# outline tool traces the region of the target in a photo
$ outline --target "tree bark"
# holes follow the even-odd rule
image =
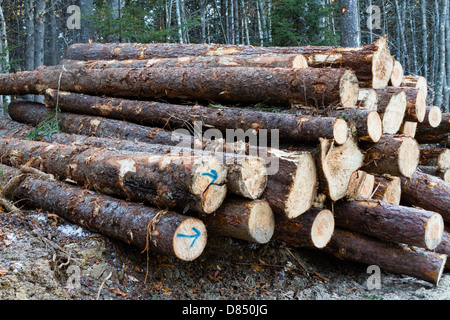
[[[146,249],[168,255],[174,256],[181,260],[192,261],[201,255],[206,244],[207,233],[204,223],[199,219],[179,214],[172,211],[166,211],[135,203],[129,202],[67,184],[58,181],[44,180],[33,175],[27,175],[15,186],[12,200],[24,200],[33,207],[52,212],[71,222],[75,223],[107,236],[135,245],[141,249]],[[22,174],[21,170],[1,164],[2,176],[7,181]],[[178,236],[183,234],[192,235],[195,230],[199,234],[195,240]],[[147,235],[147,228],[151,231]]]
[[[392,204],[377,200],[367,200],[369,199],[349,202],[343,201],[336,202],[334,205],[334,214],[336,225],[342,228],[377,238],[384,241],[407,244],[431,250],[437,247],[441,241],[443,234],[444,222],[441,215],[435,212]]]
[[[340,45],[343,47],[360,47],[360,35],[359,18],[359,14],[358,1],[354,0],[339,0],[340,12]]]
[[[335,228],[334,234],[327,246],[322,249],[323,251],[333,255],[342,260],[348,260],[361,263],[368,265],[376,265],[388,272],[407,275],[438,285],[443,272],[447,256],[418,248],[409,248],[404,245],[382,241],[372,237],[366,236],[339,228]]]
[[[418,169],[421,172],[437,177],[448,183],[450,183],[450,168],[444,169],[442,169],[436,166],[425,166],[419,165]]]
[[[450,149],[446,148],[439,148],[431,147],[433,148],[422,147],[420,150],[420,157],[419,164],[426,166],[436,166],[442,169],[450,168]]]
[[[172,68],[169,74],[165,68],[153,68],[137,69],[119,68],[121,69],[87,70],[70,69],[63,72],[43,69],[32,72],[20,72],[12,74],[2,74],[0,78],[0,94],[41,94],[48,88],[94,95],[149,98],[171,98],[246,103],[261,103],[288,106],[295,104],[301,104],[319,107],[332,105],[347,107],[354,107],[358,96],[358,82],[353,72],[344,69],[318,68],[289,69],[285,68]]]
[[[426,109],[426,97],[421,90],[417,88],[409,87],[388,87],[384,89],[381,89],[391,95],[395,93],[404,91],[406,95],[406,102],[407,102],[404,119],[410,121],[423,122],[425,117]],[[377,90],[377,93],[380,95],[381,90]]]
[[[450,122],[450,113],[442,113],[442,120],[440,124],[436,127],[432,127],[421,123],[418,124],[418,126],[415,138],[419,143],[439,143],[444,142],[444,144],[449,144]]]
[[[23,165],[30,161],[32,166],[46,172],[54,175],[60,179],[69,179],[102,193],[136,201],[145,201],[161,208],[176,208],[207,213],[214,212],[222,203],[226,194],[226,168],[214,157],[177,156],[156,154],[149,154],[114,151],[98,148],[76,147],[50,143],[12,139],[0,139],[2,158],[5,164],[16,166]],[[214,173],[215,178],[205,175]]]
[[[388,175],[381,176],[375,176],[374,187],[373,192],[372,199],[383,201],[392,204],[396,205],[400,205],[401,195],[401,181],[399,177],[392,176]]]
[[[421,172],[418,169],[410,179],[402,178],[402,190],[401,203],[403,204],[416,206],[428,210],[436,212],[442,215],[443,219],[447,222],[450,222],[450,184],[437,177]]]
[[[364,198],[370,198],[374,189],[375,176],[366,172],[361,170],[356,170],[358,171],[353,172],[352,176],[351,176],[347,190],[346,199],[351,200],[359,199]]]

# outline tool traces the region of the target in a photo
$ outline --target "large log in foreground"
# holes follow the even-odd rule
[[[348,260],[365,264],[378,266],[385,271],[397,274],[402,274],[410,276],[438,285],[442,275],[447,259],[447,255],[443,254],[439,254],[420,248],[415,247],[411,248],[401,244],[385,242],[378,239],[342,229],[337,227],[328,245],[321,250],[333,255],[342,260]]]
[[[329,67],[354,69],[360,82],[366,86],[376,88],[383,88],[387,86],[392,74],[394,60],[389,51],[386,37],[380,37],[376,42],[360,47],[350,48],[310,46],[302,47],[258,47],[242,45],[202,44],[182,44],[160,43],[143,44],[117,43],[102,44],[98,43],[86,44],[72,44],[67,51],[67,58],[75,60],[108,60],[115,59],[119,60],[136,59],[169,58],[175,58],[185,56],[207,56],[240,55],[283,54],[302,54],[307,58],[309,66],[318,68]]]
[[[12,200],[19,200],[33,206],[56,214],[69,221],[105,235],[135,245],[141,249],[146,249],[168,255],[172,255],[182,260],[191,261],[201,255],[206,244],[207,236],[207,231],[203,222],[197,218],[187,216],[176,213],[122,200],[57,181],[45,180],[33,175],[25,175],[20,179],[16,179],[12,193]],[[5,182],[22,175],[21,169],[0,165],[2,176]]]
[[[87,186],[106,194],[136,201],[145,201],[161,208],[178,208],[182,210],[190,210],[205,213],[211,213],[218,209],[224,200],[227,190],[226,183],[227,169],[214,157],[178,156],[158,154],[134,153],[127,151],[115,151],[98,148],[92,148],[85,146],[77,147],[58,144],[24,140],[2,138],[0,142],[0,151],[3,163],[15,166],[23,165],[29,162],[31,166],[54,175],[60,179],[70,179],[83,186]]]
[[[437,213],[421,209],[395,205],[382,201],[365,199],[367,200],[347,201],[339,201],[334,204],[334,213],[336,225],[346,229],[378,238],[382,240],[399,243],[403,243],[431,250],[437,247],[442,240],[444,228],[444,223],[441,215]]]
[[[125,68],[111,69],[70,69],[63,71],[53,70],[44,68],[33,71],[26,71],[9,74],[1,74],[0,79],[0,94],[11,95],[42,94],[47,88],[97,95],[150,98],[167,98],[208,101],[246,103],[262,103],[273,105],[289,106],[293,104],[299,104],[319,107],[332,105],[347,107],[355,107],[358,96],[358,80],[353,72],[345,69],[323,68],[325,69],[313,68],[292,69],[284,68],[171,68],[169,73],[166,68],[154,68],[132,69]]]

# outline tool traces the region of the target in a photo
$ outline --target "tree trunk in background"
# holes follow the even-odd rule
[[[359,16],[358,1],[354,0],[340,0],[340,30],[341,34],[340,45],[343,47],[356,47],[360,46],[360,39]]]
[[[7,37],[6,23],[2,7],[3,3],[3,0],[0,0],[0,54],[1,52],[0,61],[0,73],[8,72],[9,60],[9,51]],[[4,105],[2,103],[10,103],[10,96],[0,96],[0,107]],[[0,115],[4,115],[4,109],[0,108]]]
[[[449,113],[450,109],[450,21],[449,14],[450,6],[448,3],[447,5],[447,12],[446,17],[447,15],[446,24],[446,63],[447,67],[446,72],[446,81],[445,100],[445,106],[444,111]]]
[[[24,66],[25,70],[34,70],[34,53],[35,47],[34,42],[35,44],[34,31],[34,0],[27,0],[25,3],[25,27],[26,31],[25,46],[25,55]],[[34,95],[26,95],[26,100],[34,101]]]
[[[34,68],[44,65],[44,54],[45,32],[45,22],[46,4],[46,0],[36,0],[35,13],[34,38]],[[43,96],[36,96],[35,99],[36,102],[43,103]]]
[[[436,45],[439,47],[438,68],[437,67],[438,72],[436,84],[436,90],[434,104],[442,108],[443,100],[443,94],[446,71],[445,64],[445,57],[446,59],[445,52],[445,20],[449,19],[447,15],[448,2],[443,0],[443,6],[441,7],[441,11],[442,17],[440,18],[439,29],[439,44]]]
[[[82,0],[80,1],[81,9],[81,41],[85,43],[89,43],[89,39],[93,39],[94,37],[94,32],[91,25],[88,20],[87,18],[91,17],[94,13],[94,7],[93,0]]]
[[[57,45],[58,41],[58,33],[56,15],[56,2],[55,0],[51,0],[49,3],[50,6],[49,11],[49,32],[50,36],[49,43],[48,62],[45,64],[50,65],[55,65],[59,62]]]
[[[422,0],[421,3],[422,25],[422,47],[423,69],[423,76],[428,79],[428,45],[427,40],[428,36],[427,21],[427,0]]]

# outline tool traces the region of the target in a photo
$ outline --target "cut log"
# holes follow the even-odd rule
[[[419,170],[424,173],[435,176],[439,178],[448,183],[450,183],[450,168],[444,169],[442,169],[436,166],[425,166],[419,165],[418,170]]]
[[[372,194],[374,188],[375,176],[367,173],[361,170],[356,170],[358,171],[353,172],[352,176],[351,176],[347,190],[346,198],[349,200],[364,198],[369,198]]]
[[[443,238],[441,242],[438,247],[436,247],[434,251],[438,253],[447,255],[448,257],[450,254],[450,228],[446,225],[445,224],[444,229]],[[450,262],[448,259],[445,266],[447,268],[445,269],[450,269]]]
[[[303,55],[299,54],[271,55],[266,54],[262,55],[245,55],[207,56],[187,56],[172,58],[158,58],[138,60],[139,59],[117,60],[97,60],[87,61],[64,59],[57,65],[52,67],[52,69],[61,69],[63,65],[67,69],[96,69],[119,68],[142,68],[155,67],[159,68],[172,67],[182,67],[186,68],[193,67],[197,68],[226,67],[252,67],[275,68],[304,68],[308,67],[307,60]]]
[[[430,126],[434,128],[438,127],[440,124],[442,120],[442,113],[439,107],[437,106],[427,106],[426,108],[426,112],[425,117],[423,123],[424,126]]]
[[[117,43],[103,44],[98,43],[88,44],[72,44],[67,51],[67,58],[75,60],[108,60],[115,59],[119,60],[136,59],[169,58],[175,58],[185,56],[207,56],[240,55],[283,54],[302,54],[307,58],[309,66],[319,68],[327,67],[346,68],[356,71],[359,82],[368,87],[383,88],[387,86],[391,76],[394,62],[389,50],[386,37],[380,37],[376,42],[360,47],[350,48],[310,46],[304,47],[257,47],[241,45],[195,44],[174,44],[168,43],[134,44]]]
[[[441,242],[443,233],[444,223],[441,215],[435,212],[425,210],[418,208],[413,208],[392,204],[377,200],[370,200],[348,201],[339,201],[334,204],[334,213],[336,225],[342,228],[377,238],[386,241],[397,243],[402,243],[432,250]]]
[[[401,202],[402,204],[420,207],[424,209],[440,213],[445,221],[450,222],[450,184],[437,177],[421,172],[417,170],[410,179],[402,178],[402,193]]]
[[[415,138],[419,143],[439,143],[450,144],[449,136],[450,130],[450,113],[442,113],[442,120],[440,124],[436,127],[432,127],[424,124],[419,122]]]
[[[406,96],[406,108],[404,118],[404,120],[420,122],[424,121],[426,110],[426,97],[423,92],[416,88],[410,87],[387,87],[376,91],[379,95],[383,95],[382,91],[392,95],[399,92],[405,92]]]
[[[108,98],[91,96],[65,92],[59,92],[59,97],[56,90],[48,89],[45,95],[46,107],[55,108],[58,95],[58,107],[63,111],[86,114],[124,120],[145,125],[176,128],[192,128],[197,120],[204,126],[208,128],[214,127],[220,129],[225,136],[228,129],[241,129],[245,131],[249,130],[257,133],[262,130],[279,130],[279,139],[296,141],[317,143],[320,137],[333,139],[339,144],[344,143],[348,136],[348,127],[345,120],[331,117],[297,117],[291,114],[276,113],[234,108],[228,108],[221,106],[212,106],[208,107],[197,105],[182,105],[163,103],[151,101],[139,101],[114,98]]]
[[[160,208],[178,208],[182,210],[189,210],[205,213],[210,213],[216,211],[222,203],[227,191],[226,183],[227,170],[216,157],[181,156],[143,153],[134,153],[127,151],[116,151],[98,148],[68,146],[59,144],[15,139],[8,139],[2,138],[0,142],[2,159],[5,164],[16,166],[24,165],[29,161],[31,166],[54,175],[62,180],[67,179],[73,180],[80,185],[88,187],[105,194],[140,202],[144,201]]]
[[[407,98],[405,92],[398,92],[394,93],[383,90],[376,90],[378,97],[378,111],[382,118],[382,123],[383,133],[390,134],[396,134],[399,130],[403,122],[406,110],[407,104]]]
[[[282,241],[289,245],[296,247],[306,247],[323,248],[327,245],[333,234],[334,228],[335,227],[333,213],[326,209],[321,209],[312,207],[302,215],[294,219],[287,219],[276,216],[275,231],[273,237],[274,240]]]
[[[300,69],[284,68],[171,68],[169,73],[166,68],[154,68],[132,69],[127,68],[109,69],[69,69],[63,72],[56,70],[38,69],[34,71],[25,71],[12,74],[1,74],[0,79],[0,94],[16,95],[41,94],[48,88],[94,95],[149,98],[171,98],[176,99],[242,103],[264,103],[270,105],[290,106],[294,104],[310,105],[318,107],[333,105],[351,108],[355,106],[358,95],[358,80],[353,72],[345,69],[329,68],[304,68]]]
[[[446,148],[434,148],[436,147],[429,148],[425,146],[420,149],[420,159],[419,164],[426,166],[436,166],[442,169],[450,168],[450,149]]]
[[[333,236],[327,246],[321,250],[333,255],[342,260],[347,260],[370,265],[375,265],[388,272],[396,274],[403,274],[438,285],[440,280],[448,257],[444,254],[440,254],[416,247],[410,248],[405,245],[387,242],[371,237],[363,235],[336,227]]]
[[[399,61],[395,60],[394,62],[393,69],[389,83],[390,86],[399,87],[402,85],[404,77],[404,72],[402,64]]]
[[[374,111],[378,111],[378,96],[377,92],[373,89],[369,88],[360,88],[358,96],[357,105],[358,108],[364,110]]]
[[[401,181],[400,177],[398,177],[387,175],[382,176],[375,176],[374,186],[372,198],[374,199],[383,201],[392,204],[396,205],[400,205],[401,195]]]
[[[418,143],[411,137],[399,135],[383,135],[381,139],[376,143],[360,144],[361,149],[365,151],[364,163],[361,169],[371,173],[380,175],[387,174],[402,177],[411,177],[416,170],[419,163],[420,151]]]
[[[404,121],[399,131],[399,133],[410,137],[414,138],[416,133],[417,129],[418,122],[410,121]]]
[[[426,78],[424,76],[412,75],[405,75],[402,82],[401,87],[408,87],[417,88],[421,92],[421,96],[424,96],[426,100],[428,93],[428,86]]]
[[[146,249],[168,255],[174,256],[182,260],[191,261],[200,256],[206,246],[207,232],[204,223],[199,219],[179,214],[172,211],[166,211],[136,203],[129,202],[77,187],[58,181],[44,180],[34,175],[27,175],[17,181],[14,187],[12,198],[37,208],[54,213],[67,220],[107,236],[135,245],[141,249]],[[8,181],[22,174],[21,169],[0,165],[2,172],[2,178]],[[181,236],[186,235],[190,237]]]
[[[237,198],[228,198],[216,212],[203,218],[209,234],[216,234],[235,238],[257,243],[266,243],[270,241],[274,232],[275,224],[274,214],[267,201],[261,200],[255,200],[251,201]]]

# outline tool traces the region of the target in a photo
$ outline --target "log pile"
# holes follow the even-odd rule
[[[66,219],[148,250],[152,250],[190,261],[200,256],[207,243],[207,235],[220,235],[262,244],[271,241],[280,241],[292,246],[327,252],[339,258],[379,266],[388,272],[404,274],[438,285],[450,252],[450,156],[447,148],[450,118],[436,107],[426,105],[427,87],[424,77],[405,74],[401,64],[391,56],[385,36],[374,43],[356,48],[314,47],[257,47],[238,45],[152,44],[76,44],[69,47],[66,59],[56,66],[45,66],[32,71],[0,74],[0,94],[17,97],[8,105],[8,117],[0,118],[0,153],[4,178],[2,197],[8,200],[27,199],[27,204],[61,215]],[[45,104],[22,100],[21,95],[43,95]]]

